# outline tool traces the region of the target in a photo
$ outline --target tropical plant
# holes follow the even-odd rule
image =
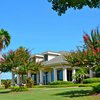
[[[14,51],[12,50],[11,49],[8,53],[4,54],[3,55],[4,60],[5,61],[1,62],[1,68],[2,72],[6,72],[11,71],[15,69],[16,69],[17,65],[18,67],[18,62],[16,62],[15,55]]]
[[[32,88],[34,84],[34,82],[30,76],[28,79],[27,77],[27,82],[26,86],[29,88]]]
[[[10,43],[10,40],[11,38],[9,34],[6,30],[2,29],[0,31],[0,51],[4,48],[8,47]]]
[[[85,79],[88,75],[87,76],[88,73],[86,68],[81,68],[79,69],[78,69],[73,77],[75,83],[83,83],[83,79]]]
[[[4,84],[5,89],[9,88],[11,85],[11,81],[9,80],[5,80],[3,84]]]
[[[8,47],[10,43],[10,40],[11,38],[9,34],[6,30],[2,29],[0,31],[0,52],[1,52],[2,49]],[[0,66],[1,66],[1,64],[4,60],[4,59],[0,53]],[[1,84],[1,78],[0,80],[0,86]],[[1,68],[0,69],[0,75],[1,73]]]
[[[14,51],[12,50],[11,50],[6,54],[3,55],[3,57],[5,60],[1,62],[0,68],[2,72],[9,72],[9,71],[13,73],[14,71],[15,74],[19,74],[21,76],[21,80],[19,80],[20,82],[20,84],[22,84],[23,78],[25,74],[28,74],[28,72],[33,73],[39,71],[39,69],[41,66],[41,62],[36,63],[34,60],[35,59],[31,57],[31,54],[29,50],[23,47],[19,47],[18,49]]]

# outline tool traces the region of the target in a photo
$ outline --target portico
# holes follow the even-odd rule
[[[72,77],[75,73],[75,69],[73,69],[65,67],[61,68],[63,67],[56,67],[58,68],[54,67],[54,68],[51,69],[53,70],[47,70],[47,71],[42,69],[42,71],[41,69],[39,73],[37,73],[37,84],[41,84],[40,85],[44,84],[44,85],[54,81],[73,81]],[[70,75],[72,76],[67,76]],[[71,74],[71,72],[72,72],[72,73]]]

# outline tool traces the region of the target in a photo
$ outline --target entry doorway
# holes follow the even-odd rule
[[[63,71],[61,70],[57,70],[57,80],[59,81],[63,81]]]
[[[48,72],[44,72],[43,79],[43,84],[46,85],[48,84]]]
[[[72,81],[72,69],[67,69],[67,79],[68,81]]]

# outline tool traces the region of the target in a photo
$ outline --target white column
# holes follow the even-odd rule
[[[17,83],[19,86],[20,82],[20,76],[21,75],[17,74]]]
[[[1,85],[1,74],[2,72],[0,70],[0,87]]]
[[[54,70],[54,81],[57,81],[57,69],[56,68],[52,69]]]
[[[75,75],[76,71],[74,68],[72,71],[72,75]]]
[[[40,85],[44,84],[43,83],[43,73],[41,69],[40,71]]]
[[[34,81],[34,73],[32,76],[32,80]]]
[[[67,68],[63,68],[63,81],[67,81]]]
[[[94,77],[93,76],[93,72],[90,68],[89,73],[90,78]]]
[[[73,77],[72,81],[75,81],[75,79],[73,78],[76,72],[75,68],[73,68],[72,71],[72,79]]]
[[[16,84],[15,83],[14,78],[15,75],[13,71],[12,74],[12,85]]]
[[[38,72],[36,76],[37,80],[37,84],[39,84],[39,74]]]
[[[49,71],[48,74],[48,82],[51,82],[51,71]]]
[[[31,73],[29,71],[28,73],[28,78],[32,77],[31,76]]]

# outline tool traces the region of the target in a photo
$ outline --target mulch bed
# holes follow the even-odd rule
[[[96,94],[91,94],[94,96],[100,96],[100,93],[94,93]]]

